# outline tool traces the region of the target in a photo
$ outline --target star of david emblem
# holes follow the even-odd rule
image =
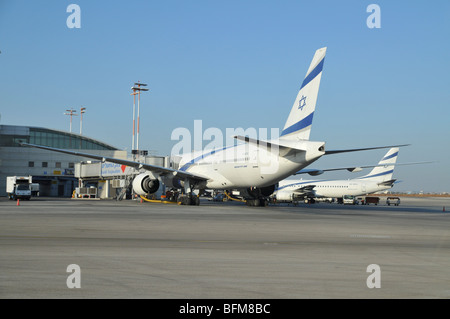
[[[303,109],[303,107],[307,106],[306,105],[306,96],[301,95],[303,96],[302,97],[299,101],[298,109],[304,110]]]

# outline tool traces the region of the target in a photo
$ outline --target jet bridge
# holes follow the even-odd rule
[[[73,197],[82,198],[118,199],[131,198],[130,186],[135,176],[139,174],[139,171],[131,167],[114,163],[95,161],[83,161],[75,164],[74,175],[79,181]],[[169,157],[157,156],[145,156],[142,160],[143,163],[167,167],[169,166]],[[162,182],[156,194],[159,195],[164,194],[165,188]]]

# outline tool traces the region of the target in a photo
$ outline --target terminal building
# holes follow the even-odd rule
[[[113,157],[127,159],[127,152],[103,142],[77,134],[39,127],[0,125],[0,196],[6,196],[6,176],[32,176],[34,183],[39,183],[39,196],[48,196],[71,197],[74,190],[80,186],[80,179],[75,176],[75,166],[82,161],[90,163],[90,159],[28,147],[19,146],[23,142],[51,147],[75,150],[107,157]],[[101,171],[93,175],[89,182],[98,184],[102,178]],[[112,192],[104,192],[103,197],[115,197]],[[105,180],[114,178],[110,174]]]

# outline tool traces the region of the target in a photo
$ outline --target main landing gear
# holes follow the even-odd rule
[[[273,193],[275,189],[275,185],[270,185],[272,186],[261,187],[263,188],[255,187],[251,187],[245,190],[247,194],[246,203],[247,206],[251,206],[256,207],[254,206],[264,207],[268,205],[268,200],[269,196]]]
[[[256,199],[246,199],[246,204],[247,206],[258,207],[263,207],[267,206],[267,200],[264,198],[258,198]]]
[[[198,206],[200,203],[200,198],[193,194],[180,194],[178,198],[178,203],[179,201],[180,205],[193,205]]]
[[[195,186],[195,184],[191,185],[190,181],[187,178],[184,182],[184,193],[179,195],[178,197],[178,201],[180,205],[193,205],[197,206],[200,204],[200,200],[198,196],[195,195],[192,191],[192,190]],[[201,191],[200,191],[199,195],[203,192]]]

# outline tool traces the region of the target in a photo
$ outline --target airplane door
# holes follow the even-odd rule
[[[365,183],[361,183],[361,188],[362,192],[364,192],[365,194],[366,190],[366,184]]]
[[[258,149],[255,147],[253,147],[251,146],[249,151],[250,163],[253,167],[254,168],[258,168]]]

